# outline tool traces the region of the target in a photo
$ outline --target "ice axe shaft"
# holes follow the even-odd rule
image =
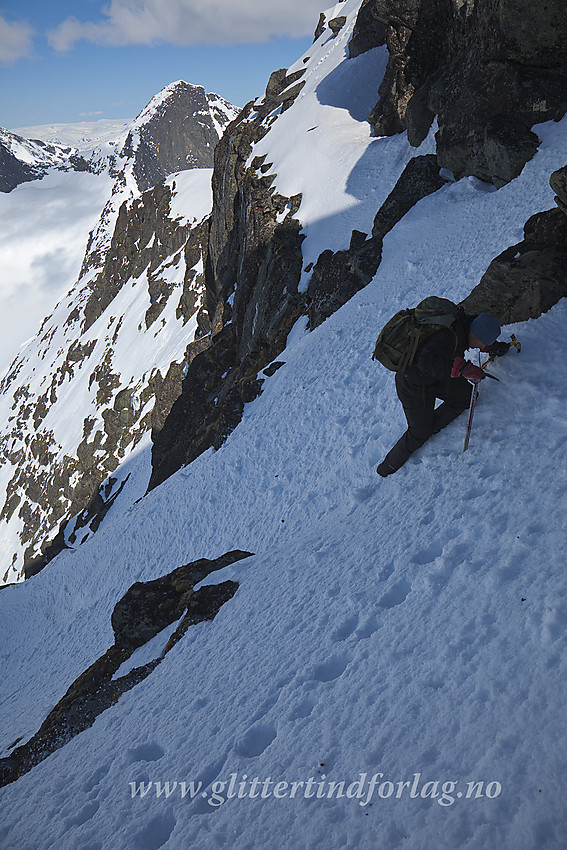
[[[478,395],[478,385],[476,382],[473,386],[470,403],[469,410],[465,439],[463,449],[463,453],[467,450],[469,443],[474,413],[476,402]]]

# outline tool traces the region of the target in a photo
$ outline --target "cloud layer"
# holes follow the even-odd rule
[[[238,0],[173,0],[111,0],[110,5],[103,10],[104,18],[98,21],[80,21],[75,17],[69,17],[48,34],[49,42],[56,51],[65,52],[72,48],[77,41],[84,40],[111,46],[148,45],[161,42],[181,46],[208,44],[262,43],[275,36],[303,37],[312,33],[317,22],[322,0]]]
[[[0,63],[6,65],[12,65],[21,58],[31,58],[33,53],[32,40],[34,32],[28,23],[23,21],[10,22],[0,15]]]

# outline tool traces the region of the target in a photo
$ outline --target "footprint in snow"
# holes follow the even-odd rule
[[[421,524],[424,525],[428,525],[432,523],[435,517],[434,511],[430,511],[425,514],[421,520]]]
[[[167,843],[176,825],[176,819],[170,807],[167,811],[159,814],[150,820],[141,830],[134,834],[133,839],[133,847],[136,850],[158,850]]]
[[[376,492],[376,485],[367,486],[355,489],[352,493],[352,498],[353,502],[360,504],[372,498]]]
[[[349,637],[355,630],[358,624],[359,619],[357,614],[355,614],[348,618],[332,633],[331,637],[333,641],[338,642],[342,641]]]
[[[464,500],[471,501],[476,499],[481,498],[486,495],[486,490],[482,487],[479,486],[471,488],[464,496]]]
[[[316,704],[316,700],[309,696],[306,696],[295,706],[289,716],[289,719],[293,721],[306,718],[310,716]]]
[[[376,615],[372,615],[357,629],[356,634],[357,639],[367,639],[379,629],[381,625]]]
[[[420,565],[425,565],[431,563],[443,554],[443,546],[439,543],[435,542],[424,548],[415,552],[412,558],[413,563]]]
[[[490,465],[486,464],[480,471],[478,476],[482,479],[486,479],[498,474],[502,471],[502,467],[497,465]]]
[[[78,813],[72,817],[65,818],[63,822],[64,829],[67,830],[74,826],[81,826],[89,821],[96,813],[100,807],[100,803],[96,801],[90,801],[84,805]]]
[[[378,603],[380,607],[389,609],[397,606],[403,603],[411,590],[411,584],[405,580],[401,580],[392,586],[381,598]]]
[[[510,440],[517,432],[515,427],[510,426],[506,426],[501,430],[497,431],[493,434],[491,438],[493,442],[502,442]]]
[[[262,754],[277,736],[277,732],[275,728],[272,724],[258,724],[248,729],[240,739],[235,744],[234,751],[238,754],[248,758],[254,757]]]
[[[320,682],[327,682],[332,681],[340,677],[345,671],[351,659],[348,656],[341,654],[332,657],[314,668],[313,677]]]
[[[129,763],[132,763],[146,761],[156,761],[163,757],[165,753],[161,746],[155,743],[145,743],[127,750],[127,758]]]
[[[547,604],[543,618],[542,627],[542,642],[547,645],[555,642],[564,634],[567,629],[567,605],[561,600]]]
[[[110,764],[105,764],[95,770],[91,777],[87,780],[83,786],[84,793],[90,793],[104,778],[108,773],[110,769]]]

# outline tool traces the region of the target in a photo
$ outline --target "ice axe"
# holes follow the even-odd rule
[[[515,347],[519,354],[521,350],[521,343],[519,342],[514,334],[512,334],[510,342],[508,344],[508,351],[511,347]],[[491,354],[488,360],[480,367],[484,370],[486,366],[495,361],[497,356]],[[489,375],[486,373],[490,378],[495,376]]]
[[[469,409],[469,413],[465,438],[463,449],[463,452],[467,450],[469,443],[475,406],[478,395],[478,383],[474,383],[473,387]],[[521,344],[513,333],[508,348],[515,347],[519,354],[521,350]],[[490,358],[480,367],[484,370],[487,365],[495,360],[495,356],[491,355]],[[500,380],[486,371],[485,376],[496,380]]]

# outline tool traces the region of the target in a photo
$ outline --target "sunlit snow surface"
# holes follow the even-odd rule
[[[450,184],[417,204],[385,239],[383,260],[374,281],[310,335],[298,324],[281,359],[285,361],[220,450],[206,453],[135,505],[149,478],[149,446],[142,446],[120,473],[133,476],[95,536],[81,548],[64,553],[29,582],[0,592],[5,697],[0,710],[2,746],[32,735],[75,678],[112,644],[111,608],[133,582],[151,580],[189,561],[241,547],[257,554],[205,579],[205,584],[234,578],[241,586],[212,622],[192,627],[150,676],[97,719],[95,724],[1,793],[0,846],[60,850],[214,850],[311,850],[322,845],[332,850],[563,849],[567,825],[563,779],[567,750],[566,482],[567,406],[565,381],[567,300],[539,319],[504,328],[503,339],[515,332],[523,345],[492,366],[500,382],[483,382],[468,453],[463,454],[464,416],[429,441],[394,477],[378,479],[373,469],[405,427],[390,373],[370,360],[375,336],[389,314],[430,294],[462,299],[498,253],[520,239],[528,215],[554,206],[548,175],[567,161],[567,121],[535,127],[543,145],[518,179],[496,192],[473,178]],[[309,190],[310,161],[298,164],[297,191]],[[182,783],[196,783],[197,797],[182,796]],[[467,797],[470,782],[483,784],[480,798]],[[329,782],[345,782],[343,796],[329,793]],[[349,0],[334,12],[351,15],[357,4]]]

